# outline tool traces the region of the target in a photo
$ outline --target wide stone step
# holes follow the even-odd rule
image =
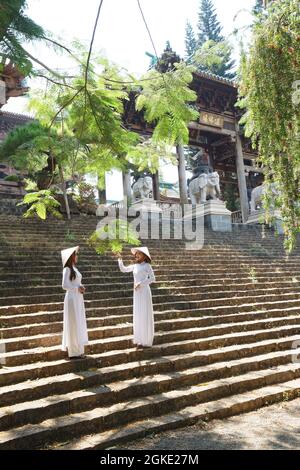
[[[292,288],[296,285],[300,285],[300,278],[293,277],[293,280],[289,279],[283,279],[280,281],[268,281],[256,280],[250,281],[246,277],[244,282],[237,278],[237,282],[231,282],[231,279],[220,279],[218,283],[207,283],[207,279],[195,279],[176,281],[168,281],[164,283],[157,283],[152,285],[152,289],[156,292],[169,293],[180,290],[182,292],[192,292],[200,288],[206,292],[213,292],[214,290],[226,287],[226,291],[243,290],[253,290],[254,286],[257,289]],[[86,282],[84,284],[88,292],[97,291],[101,290],[102,294],[102,298],[106,296],[114,296],[123,289],[127,292],[133,292],[133,283],[132,280],[128,282],[119,282],[102,284]],[[30,293],[32,297],[43,295],[56,294],[61,291],[61,284],[47,286],[31,286]],[[25,287],[1,288],[1,298],[10,297],[19,297],[29,292]]]
[[[172,372],[175,379],[179,378],[177,372],[181,371],[186,385],[187,375],[194,381],[195,367],[202,367],[197,372],[203,382],[226,376],[236,375],[245,371],[274,367],[280,364],[286,364],[291,362],[293,356],[299,355],[300,349],[292,349],[268,352],[267,344],[265,354],[255,355],[262,350],[261,346],[254,342],[252,350],[249,346],[239,348],[238,352],[229,348],[222,348],[215,350],[201,352],[197,351],[183,356],[179,355],[157,358],[153,360],[145,360],[101,368],[91,368],[80,372],[57,375],[51,378],[50,382],[48,378],[43,378],[1,387],[0,410],[0,424],[2,419],[7,422],[7,406],[40,399],[48,396],[59,395],[101,385],[108,387],[108,383],[140,377]],[[9,414],[14,413],[14,408],[9,408]],[[20,412],[21,408],[17,406],[16,411]],[[188,368],[194,370],[187,372]],[[29,402],[26,406],[32,406]],[[197,376],[196,381],[200,380]]]
[[[246,270],[239,272],[233,272],[229,271],[221,272],[215,272],[211,271],[205,272],[202,270],[200,274],[196,275],[198,279],[205,279],[206,283],[209,280],[219,281],[221,283],[225,281],[229,281],[233,282],[240,279],[253,279],[253,283],[255,280],[274,279],[278,278],[283,279],[288,278],[292,280],[299,277],[299,274],[295,273],[295,270],[288,271],[286,270],[277,269],[274,271],[266,270],[261,272]],[[33,275],[19,274],[7,273],[4,275],[0,276],[0,286],[4,286],[8,283],[13,286],[20,285],[21,281],[23,286],[46,285],[50,285],[54,283],[61,284],[62,279],[62,275],[57,273],[52,273],[45,275],[41,273],[33,273]],[[131,278],[126,274],[117,272],[113,275],[101,273],[97,271],[92,271],[84,277],[84,283],[89,282],[95,283],[99,281],[99,284],[104,282],[113,283],[117,281],[121,282],[123,281],[127,282]],[[168,274],[159,274],[155,272],[157,284],[167,281],[177,281],[195,279],[195,275],[191,274],[187,275],[183,273],[178,274],[178,272],[172,273],[172,277]]]
[[[273,328],[281,326],[300,324],[300,315],[295,315],[290,317],[270,318],[263,320],[246,321],[237,323],[224,324],[222,323],[216,326],[203,326],[199,328],[197,320],[192,318],[188,321],[184,320],[173,322],[173,329],[170,325],[171,321],[160,321],[155,323],[155,328],[156,332],[154,345],[163,342],[179,341],[182,337],[185,339],[188,333],[192,339],[196,338],[214,336],[243,331],[251,331],[257,329],[264,329]],[[60,345],[62,340],[62,332],[55,333],[51,333],[0,340],[0,349],[7,352],[32,349],[38,347],[45,347],[49,346]],[[89,339],[91,342],[96,340],[110,338],[125,336],[132,334],[132,324],[126,324],[124,325],[117,325],[94,328],[89,330]]]
[[[269,318],[279,318],[297,316],[300,312],[300,302],[298,307],[292,307],[288,309],[274,309],[252,312],[251,310],[247,313],[230,314],[224,315],[220,313],[216,315],[208,315],[204,312],[196,310],[188,311],[177,311],[155,312],[155,325],[160,324],[160,328],[170,330],[177,329],[179,325],[182,327],[187,327],[193,324],[201,327],[225,323],[232,323],[242,321],[261,320]],[[23,336],[32,336],[42,334],[47,334],[61,332],[63,327],[62,314],[60,314],[60,321],[54,321],[54,314],[51,316],[41,316],[40,321],[46,320],[44,323],[36,323],[36,314],[27,317],[25,322],[23,316],[17,317],[22,326],[11,326],[11,324],[16,325],[16,317],[1,317],[1,324],[7,326],[1,328],[1,339],[16,338]],[[95,318],[87,316],[87,324],[89,329],[100,327],[110,327],[115,325],[119,326],[132,323],[132,315],[112,315]]]
[[[115,381],[111,382],[108,377],[104,375],[92,373],[82,377],[81,386],[78,390],[78,380],[76,389],[72,392],[66,391],[59,395],[52,395],[50,404],[47,397],[36,400],[32,398],[27,402],[23,400],[18,404],[12,404],[8,407],[0,407],[0,431],[7,430],[14,427],[38,423],[47,419],[88,410],[101,406],[109,406],[124,400],[152,395],[158,393],[164,393],[182,387],[198,385],[200,380],[205,386],[209,382],[243,374],[253,371],[258,371],[272,368],[273,371],[282,370],[284,365],[293,366],[291,362],[293,354],[299,355],[300,349],[296,349],[294,352],[288,351],[282,352],[280,356],[260,356],[204,366],[190,368],[177,372],[167,371],[160,373],[156,370],[150,375],[146,374],[137,378],[127,378],[122,380],[117,376]],[[300,365],[298,365],[298,372],[300,377]],[[299,377],[295,374],[292,378]],[[286,371],[290,370],[286,366]]]
[[[156,335],[155,340],[155,344],[148,350],[143,352],[143,357],[154,357],[164,354],[177,354],[179,349],[183,353],[193,351],[197,348],[200,350],[235,344],[244,344],[258,339],[264,340],[289,336],[299,334],[299,324],[292,325],[284,325],[280,327],[249,331],[245,331],[223,334],[220,336],[203,337],[201,330],[195,329],[182,330],[182,332],[166,334]],[[66,353],[62,351],[56,346],[50,346],[46,347],[38,347],[20,351],[5,352],[1,353],[2,361],[6,366],[15,366],[37,362],[62,359],[66,357]],[[132,335],[128,336],[116,337],[102,339],[101,341],[90,341],[86,348],[86,354],[101,354],[111,351],[118,351],[130,348],[132,343]],[[167,343],[168,339],[171,342]]]
[[[146,419],[155,416],[159,416],[172,411],[176,411],[188,406],[193,406],[230,396],[236,393],[241,393],[263,387],[293,380],[298,379],[300,375],[300,364],[289,364],[280,366],[272,370],[253,371],[234,377],[212,381],[207,384],[203,383],[157,394],[132,400],[125,400],[107,407],[102,407],[70,414],[57,418],[44,420],[35,425],[30,424],[0,432],[0,449],[32,449],[42,447],[47,443],[51,443],[71,437],[82,436],[101,430],[110,429],[116,425],[133,422],[141,418]],[[141,379],[139,386],[143,391],[143,384]],[[167,374],[165,380],[170,380]]]
[[[205,274],[205,278],[202,273],[195,274],[188,278],[183,274],[178,275],[174,274],[171,279],[168,275],[156,275],[156,283],[152,284],[152,287],[158,287],[171,285],[193,285],[194,282],[197,285],[207,285],[207,281],[218,285],[247,284],[251,281],[251,284],[271,283],[275,282],[280,285],[280,281],[285,282],[298,282],[299,276],[294,272],[290,275],[286,273],[278,272],[271,272],[266,270],[264,273],[256,273],[254,278],[250,274],[244,273],[237,275],[229,273],[224,273],[220,274],[211,272]],[[57,285],[61,290],[61,275],[53,274],[47,278],[43,277],[14,276],[10,274],[6,274],[5,279],[0,281],[1,292],[5,292],[5,289],[11,289],[21,285],[20,289],[28,287],[34,290],[35,288]],[[128,276],[123,275],[118,278],[115,276],[98,276],[93,273],[84,280],[84,285],[88,287],[93,284],[98,285],[99,289],[102,285],[109,286],[125,286],[126,288],[132,286],[132,279]]]
[[[298,301],[300,298],[300,293],[297,288],[292,292],[284,292],[272,294],[251,294],[247,291],[243,292],[238,295],[230,297],[222,297],[214,299],[193,300],[192,297],[197,298],[197,294],[190,294],[185,301],[185,296],[179,294],[167,297],[153,295],[153,301],[154,309],[160,311],[167,308],[181,309],[196,308],[212,308],[218,306],[242,306],[249,303],[255,303],[287,301]],[[54,302],[50,303],[30,304],[25,305],[0,306],[0,317],[3,316],[28,313],[34,313],[44,311],[55,311],[63,309],[63,302]],[[132,297],[122,299],[100,300],[85,300],[85,304],[86,308],[94,308],[105,309],[114,315],[120,309],[125,313],[132,311]]]
[[[205,365],[215,362],[230,360],[275,352],[279,351],[295,349],[300,339],[300,335],[295,335],[282,338],[276,338],[257,341],[253,338],[253,343],[226,346],[205,350],[199,350],[195,348],[190,351],[186,351],[182,354],[180,347],[174,353],[174,347],[171,345],[173,352],[168,355],[168,347],[164,348],[164,355],[155,354],[152,358],[147,350],[147,358],[145,358],[145,351],[139,351],[132,348],[121,351],[110,351],[103,353],[90,355],[84,359],[73,361],[63,359],[41,362],[10,367],[3,367],[0,376],[0,380],[1,392],[8,389],[3,388],[13,386],[9,390],[10,393],[14,386],[18,384],[25,389],[32,386],[35,387],[35,381],[44,378],[51,377],[51,383],[56,381],[53,376],[57,376],[72,373],[76,373],[80,374],[87,371],[95,371],[100,368],[127,369],[128,363],[136,362],[141,366],[140,374],[143,369],[143,364],[162,364],[169,364],[169,360],[176,358],[177,369],[184,369],[186,365],[192,366]],[[50,383],[49,378],[46,382]]]
[[[243,286],[241,290],[238,289],[234,290],[227,289],[226,286],[220,286],[218,290],[214,292],[212,291],[208,293],[196,286],[190,287],[178,287],[173,289],[157,288],[153,288],[152,293],[153,303],[170,302],[173,298],[175,303],[177,299],[204,300],[209,296],[210,300],[221,298],[226,298],[249,296],[250,289],[245,290]],[[123,302],[127,303],[128,299],[132,299],[133,293],[132,288],[127,290],[104,291],[98,288],[96,290],[88,291],[84,294],[85,302],[97,300],[100,306],[104,306],[108,305],[113,306],[123,304]],[[43,304],[45,300],[57,303],[61,301],[62,297],[62,293],[50,294],[41,294],[34,296],[31,291],[31,295],[22,296],[4,297],[0,300],[2,305],[13,305],[32,304],[33,300],[37,304]],[[289,286],[262,288],[254,283],[251,292],[252,296],[260,296],[263,292],[267,295],[282,295],[289,294],[291,290],[294,295],[300,294],[300,286],[298,281]]]
[[[144,420],[140,420],[133,423],[122,425],[112,429],[103,432],[99,431],[87,436],[83,436],[79,438],[70,438],[68,442],[58,442],[51,446],[45,446],[45,448],[57,450],[90,450],[109,449],[115,446],[131,442],[135,439],[141,438],[159,433],[164,431],[178,429],[182,427],[195,424],[200,421],[207,422],[214,419],[222,419],[243,413],[253,411],[261,407],[266,406],[286,400],[291,400],[298,397],[300,393],[300,380],[296,379],[284,383],[267,386],[259,389],[237,394],[221,399],[212,401],[194,406],[188,406],[180,410]]]
[[[185,269],[192,270],[193,268],[200,269],[224,269],[233,265],[239,268],[256,268],[261,270],[267,267],[281,268],[286,269],[299,268],[299,258],[290,260],[262,258],[258,259],[254,257],[250,258],[245,258],[233,257],[228,259],[227,256],[217,257],[211,255],[208,259],[202,258],[198,260],[193,259],[193,263],[187,260],[187,253],[181,259],[169,261],[163,259],[161,255],[157,255],[161,262],[152,261],[152,266],[154,270],[159,272],[166,269],[171,269],[174,271],[177,269]],[[18,267],[27,272],[36,272],[43,267],[49,272],[53,272],[57,271],[61,272],[62,268],[60,259],[54,260],[47,262],[47,260],[33,261],[15,259],[0,262],[0,269],[9,271]],[[88,260],[84,260],[80,259],[79,267],[80,271],[88,271],[100,269],[109,272],[119,271],[118,263],[116,261],[106,262],[100,259],[95,259],[95,256]],[[125,265],[129,265],[134,258],[127,260],[123,260]],[[154,260],[154,254],[151,254]]]

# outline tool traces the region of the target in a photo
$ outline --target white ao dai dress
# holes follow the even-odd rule
[[[82,275],[75,266],[74,270],[76,274],[76,278],[71,281],[70,278],[70,268],[66,266],[63,270],[62,288],[67,291],[66,292],[64,303],[63,333],[62,344],[62,350],[64,351],[68,350],[69,357],[79,356],[84,353],[84,345],[88,344],[88,339],[87,326],[83,294],[80,293],[78,289],[81,285]]]
[[[134,289],[133,302],[133,325],[134,343],[149,347],[152,346],[154,337],[154,319],[152,299],[150,284],[155,281],[155,276],[151,264],[145,262],[133,264],[125,267],[121,259],[118,259],[119,267],[122,272],[133,272],[134,279],[134,283],[140,283],[140,286],[136,289]]]

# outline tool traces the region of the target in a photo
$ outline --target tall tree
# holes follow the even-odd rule
[[[300,53],[299,43],[300,38],[299,0],[281,0],[269,2],[265,16],[254,24],[250,46],[248,54],[242,56],[241,67],[241,80],[239,90],[240,96],[239,107],[247,109],[242,121],[245,125],[246,136],[252,138],[253,145],[258,147],[259,157],[258,161],[264,169],[266,189],[264,196],[264,207],[266,211],[266,218],[269,223],[272,219],[272,209],[279,209],[284,227],[286,248],[291,251],[297,240],[297,235],[300,230],[300,140],[299,136],[300,122],[300,98],[299,75]]]
[[[252,12],[256,15],[262,12],[264,8],[264,0],[256,0],[256,2],[253,8]]]
[[[193,62],[193,57],[197,49],[197,42],[195,34],[192,26],[188,20],[186,24],[185,35],[185,58],[187,63],[190,64]]]
[[[232,72],[235,62],[231,59],[232,55],[232,48],[222,35],[222,28],[219,21],[213,4],[211,0],[201,0],[200,5],[198,25],[198,59],[196,63],[199,70],[216,74],[227,79],[233,79],[236,75]],[[203,62],[199,61],[199,57],[205,58]],[[208,52],[212,56],[208,58]]]
[[[232,48],[230,44],[226,41],[219,42],[215,42],[211,40],[208,40],[196,51],[193,62],[201,72],[202,71],[212,73],[227,79],[234,79],[236,75],[232,70],[235,62],[231,60]]]
[[[224,40],[224,38],[221,33],[222,28],[219,22],[216,14],[215,9],[211,0],[201,0],[200,4],[200,8],[198,16],[198,43],[200,47],[203,44],[208,40],[211,40],[216,42],[220,42]]]

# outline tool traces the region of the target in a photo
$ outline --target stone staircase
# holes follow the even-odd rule
[[[300,354],[300,249],[286,258],[281,239],[268,230],[263,235],[260,228],[236,226],[232,233],[205,232],[205,245],[201,251],[187,251],[182,240],[145,240],[152,255],[156,281],[152,286],[156,333],[154,347],[143,351],[132,348],[132,275],[119,272],[116,260],[110,255],[97,257],[84,241],[96,227],[97,219],[80,217],[69,222],[53,220],[45,222],[0,215],[0,350],[2,361],[0,372],[0,449],[95,449],[108,448],[153,433],[215,418],[220,418],[255,409],[268,404],[300,396],[300,366],[292,357]],[[60,349],[62,325],[63,292],[61,288],[60,248],[81,244],[79,267],[87,289],[85,300],[90,341],[85,359],[70,362]],[[123,258],[126,263],[131,257],[128,247]]]

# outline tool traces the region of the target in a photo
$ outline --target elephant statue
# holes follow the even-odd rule
[[[221,195],[219,174],[216,172],[212,172],[208,174],[204,173],[200,174],[197,178],[193,179],[189,184],[188,189],[191,201],[193,205],[201,203],[205,203],[208,198],[215,200],[218,199]]]
[[[252,190],[251,195],[251,199],[250,203],[251,213],[252,213],[262,208],[262,199],[264,195],[266,190],[266,186],[264,184],[259,186],[258,186]],[[271,190],[274,195],[274,198],[279,194],[277,189],[275,183],[271,183]]]
[[[133,194],[133,198],[135,201],[141,199],[148,199],[152,198],[153,187],[152,182],[152,178],[149,176],[145,176],[147,177],[142,177],[137,180],[133,185],[132,188]]]

